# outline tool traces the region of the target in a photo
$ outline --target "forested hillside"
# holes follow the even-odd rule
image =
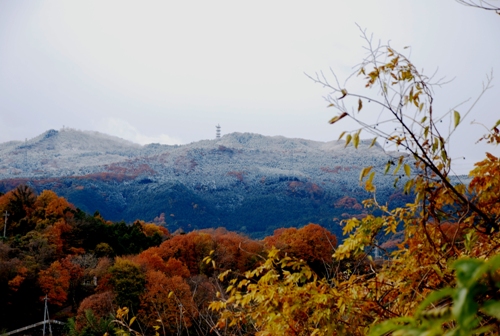
[[[161,225],[137,221],[130,225],[120,222],[108,222],[98,214],[90,215],[84,213],[53,192],[47,190],[38,195],[28,186],[19,186],[0,197],[0,212],[8,214],[6,236],[0,243],[0,312],[1,319],[0,330],[8,331],[43,320],[44,298],[47,294],[50,317],[66,323],[67,332],[77,335],[101,335],[117,326],[113,321],[118,308],[126,306],[135,315],[144,334],[153,334],[160,317],[165,334],[177,333],[208,334],[220,316],[209,309],[209,303],[216,299],[227,283],[216,278],[219,273],[229,269],[240,275],[260,264],[271,246],[276,246],[289,255],[305,260],[319,275],[329,271],[324,265],[332,262],[331,249],[337,245],[336,237],[317,224],[310,224],[300,229],[282,229],[260,242],[222,228],[172,235]],[[210,256],[210,264],[203,260]]]
[[[155,218],[167,224],[171,233],[180,228],[186,232],[197,229],[224,227],[257,238],[272,234],[276,228],[304,225],[309,222],[318,223],[338,235],[342,234],[339,225],[340,220],[364,213],[361,202],[370,195],[358,183],[359,170],[368,164],[381,173],[388,162],[398,157],[398,152],[387,152],[378,144],[370,145],[370,141],[360,141],[358,151],[351,145],[345,148],[343,141],[320,142],[282,137],[268,137],[256,134],[242,133],[227,134],[219,139],[201,141],[181,146],[170,146],[155,144],[141,146],[99,133],[78,131],[67,128],[59,131],[52,130],[25,142],[0,143],[0,191],[5,192],[21,184],[26,184],[39,193],[45,190],[52,190],[88,214],[98,211],[109,220],[131,223],[138,219],[153,222]],[[376,177],[379,201],[389,203],[393,207],[406,203],[409,199],[402,194],[401,189],[407,177],[395,186],[392,177],[381,174]]]

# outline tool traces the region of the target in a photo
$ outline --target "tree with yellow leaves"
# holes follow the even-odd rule
[[[403,207],[392,209],[377,201],[374,179],[378,167],[365,167],[360,174],[360,181],[374,197],[363,202],[365,208],[373,210],[364,217],[345,220],[343,231],[349,236],[333,252],[334,263],[349,259],[357,269],[363,264],[363,270],[321,279],[302,262],[288,257],[280,258],[275,250],[271,250],[262,265],[228,282],[227,296],[221,293],[221,299],[212,303],[211,308],[222,313],[218,328],[230,326],[244,334],[279,335],[367,335],[372,326],[384,321],[384,329],[373,329],[374,335],[398,334],[410,335],[412,331],[402,327],[413,326],[424,333],[426,327],[422,317],[439,307],[442,319],[435,319],[435,334],[464,335],[473,331],[498,333],[499,314],[494,311],[500,293],[495,278],[498,261],[488,261],[500,252],[500,204],[500,159],[490,154],[471,171],[468,186],[452,176],[452,160],[449,155],[450,137],[470,111],[461,112],[453,110],[442,113],[433,109],[433,84],[431,79],[418,71],[409,58],[388,45],[373,45],[370,38],[363,32],[368,45],[368,55],[355,72],[364,79],[368,94],[355,92],[341,85],[336,76],[333,85],[321,74],[312,79],[330,90],[329,104],[340,112],[330,120],[331,125],[350,117],[360,125],[358,129],[342,133],[346,143],[358,147],[363,132],[375,135],[372,144],[381,139],[386,146],[401,154],[387,163],[383,173],[394,173],[396,185],[402,181],[404,192],[414,194],[414,201]],[[370,262],[366,252],[372,248],[380,248],[376,241],[383,235],[390,235],[397,232],[403,237],[395,251],[386,253],[386,261]],[[486,142],[499,145],[499,120],[483,138]],[[365,121],[366,106],[375,106],[379,121],[373,125]],[[491,87],[492,77],[488,76],[479,98]],[[486,310],[478,311],[477,307],[489,300],[493,300]],[[439,125],[444,118],[450,120],[449,131]],[[467,311],[465,299],[478,304]],[[395,128],[383,127],[389,122],[397,124]],[[474,274],[474,264],[483,271]]]

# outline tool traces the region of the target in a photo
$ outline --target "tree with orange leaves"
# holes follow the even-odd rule
[[[39,283],[41,288],[43,292],[47,294],[48,298],[50,299],[50,303],[59,306],[63,305],[66,302],[70,285],[70,280],[71,278],[70,271],[64,268],[60,261],[54,261],[48,269],[40,271],[39,276]]]
[[[259,256],[263,253],[263,245],[238,233],[228,231],[224,228],[219,228],[215,230],[211,229],[204,231],[211,234],[215,243],[214,252],[212,255],[213,260],[216,262],[218,269],[223,271],[227,269],[238,270],[239,272],[243,272],[255,266],[256,262],[260,260]]]
[[[179,276],[167,277],[163,272],[151,270],[146,273],[146,289],[140,298],[141,304],[141,309],[139,313],[140,319],[145,325],[147,329],[159,325],[163,335],[180,334],[183,330],[187,330],[192,325],[192,320],[196,315],[196,311],[189,286],[184,279]]]
[[[274,235],[265,238],[264,243],[268,249],[273,246],[292,257],[306,261],[316,272],[323,274],[326,266],[332,263],[332,255],[337,244],[336,236],[331,233],[326,229],[316,224],[311,223],[299,229],[293,228],[284,228],[275,230]]]
[[[172,257],[181,261],[185,265],[187,266],[192,275],[200,273],[200,267],[203,267],[202,261],[205,256],[209,254],[210,251],[214,249],[214,242],[211,235],[203,232],[195,231],[184,235],[177,235],[162,243],[158,248],[158,253],[165,261]]]
[[[107,291],[100,293],[94,294],[87,297],[82,301],[78,309],[77,314],[74,320],[74,332],[85,334],[85,332],[99,334],[103,334],[108,331],[112,331],[111,324],[111,317],[114,313],[114,308],[113,304],[114,296],[112,292]]]
[[[71,218],[73,214],[67,210],[74,210],[74,206],[68,202],[65,198],[57,196],[54,191],[48,190],[44,190],[37,198],[34,205],[37,212],[44,218],[63,218],[68,214]]]

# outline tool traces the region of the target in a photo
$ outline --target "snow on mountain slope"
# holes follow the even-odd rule
[[[175,146],[152,144],[142,146],[99,133],[64,129],[59,131],[51,130],[25,142],[9,142],[0,144],[0,191],[4,192],[20,183],[28,183],[39,192],[44,189],[54,190],[85,211],[92,213],[97,210],[107,219],[132,221],[136,219],[152,220],[162,213],[171,214],[167,221],[170,229],[180,228],[187,229],[222,226],[260,236],[271,233],[273,228],[317,222],[339,233],[338,221],[346,216],[356,215],[364,211],[358,202],[370,196],[359,182],[359,174],[363,166],[372,166],[377,173],[374,181],[377,186],[377,197],[382,203],[400,193],[393,185],[395,176],[383,174],[384,167],[397,153],[386,153],[378,144],[370,148],[371,141],[361,141],[357,150],[343,141],[318,142],[310,140],[245,133],[228,134],[219,139],[206,140]],[[352,198],[349,208],[335,205],[345,197]]]
[[[50,130],[34,138],[24,142],[16,141],[0,144],[0,177],[5,178],[14,176],[21,177],[78,175],[91,171],[94,167],[109,163],[120,162],[128,159],[138,154],[141,146],[119,138],[96,132],[80,131],[69,129],[58,130]]]
[[[219,166],[231,167],[242,166],[237,169],[254,170],[281,169],[283,173],[315,170],[318,164],[324,167],[334,165],[357,165],[375,158],[386,158],[387,154],[377,145],[368,150],[367,143],[361,142],[359,151],[351,147],[345,148],[343,142],[333,141],[327,143],[301,139],[291,139],[279,136],[271,137],[247,133],[233,133],[216,140],[205,140],[181,146],[172,146],[153,144],[142,146],[114,137],[96,132],[80,131],[69,129],[51,130],[25,142],[15,141],[0,144],[0,178],[23,177],[48,177],[76,176],[107,171],[110,165],[125,165],[140,161],[155,166],[159,171],[168,172],[170,167],[174,176],[184,173],[200,172],[208,169],[207,173]]]

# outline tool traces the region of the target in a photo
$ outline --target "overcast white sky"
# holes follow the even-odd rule
[[[438,76],[455,80],[436,92],[436,109],[446,110],[481,91],[481,83],[493,68],[495,72],[494,86],[479,103],[461,131],[456,133],[457,143],[454,155],[467,157],[456,169],[465,170],[482,157],[486,150],[500,155],[498,148],[473,145],[482,132],[481,127],[468,125],[473,119],[490,124],[500,118],[500,16],[493,13],[461,6],[453,0],[420,0],[240,1],[16,1],[0,0],[0,142],[29,139],[49,129],[60,129],[64,126],[84,130],[96,130],[143,144],[153,142],[182,144],[215,137],[215,124],[222,125],[222,133],[249,132],[326,141],[336,139],[345,126],[327,124],[336,111],[326,108],[325,91],[306,77],[303,72],[311,74],[331,68],[343,79],[364,56],[363,45],[356,23],[384,42],[390,40],[393,47],[411,46],[413,64],[431,74],[438,68]]]

